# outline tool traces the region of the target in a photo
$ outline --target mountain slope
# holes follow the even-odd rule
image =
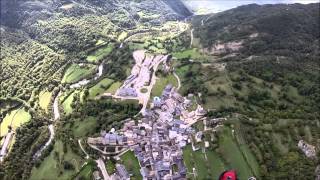
[[[182,75],[182,84],[186,85],[182,89],[185,94],[200,92],[202,101],[207,109],[212,109],[208,116],[215,117],[230,116],[230,127],[235,129],[235,133],[243,137],[258,161],[261,179],[289,179],[293,177],[297,179],[315,179],[314,170],[319,162],[319,158],[308,159],[302,151],[297,147],[299,140],[304,140],[316,147],[319,153],[320,123],[320,95],[320,86],[319,22],[319,4],[302,5],[297,3],[289,5],[247,5],[216,14],[201,16],[196,16],[192,19],[194,42],[192,46],[197,49],[198,57],[193,54],[191,63],[187,63],[188,57],[177,68],[179,72],[186,69],[190,71]]]
[[[241,46],[244,46],[242,53],[246,55],[259,54],[272,54],[282,56],[296,56],[296,52],[311,55],[319,55],[319,23],[320,19],[319,12],[319,4],[315,4],[303,5],[299,4],[265,5],[261,6],[252,4],[209,16],[201,16],[194,18],[193,22],[195,29],[195,35],[199,37],[203,46],[207,48],[211,48],[218,44],[223,44],[233,42],[241,42]]]

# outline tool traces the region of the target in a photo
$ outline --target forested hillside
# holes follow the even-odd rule
[[[244,47],[242,51],[240,50],[241,54],[248,55],[271,55],[298,57],[302,54],[307,55],[311,57],[319,54],[318,48],[319,40],[319,4],[299,5],[301,4],[263,5],[261,6],[252,4],[209,16],[204,17],[200,16],[193,19],[193,23],[195,27],[195,33],[200,39],[202,45],[207,48],[211,48],[218,44],[239,42]],[[227,49],[232,51],[232,47]]]
[[[199,48],[199,53],[212,58],[201,58],[190,56],[194,61],[192,65],[186,62],[179,65],[179,69],[189,69],[189,73],[185,73],[183,83],[190,85],[184,89],[186,93],[202,91],[202,100],[208,108],[216,109],[209,114],[213,117],[223,117],[228,114],[232,117],[238,117],[230,122],[231,127],[236,127],[236,132],[242,135],[259,162],[260,166],[261,178],[266,179],[274,179],[295,177],[295,179],[314,179],[314,170],[320,159],[307,159],[301,151],[297,149],[297,142],[302,139],[309,142],[319,148],[320,128],[320,95],[319,26],[319,4],[264,5],[260,6],[252,4],[216,14],[194,17],[192,21],[194,30],[194,38],[193,47]]]

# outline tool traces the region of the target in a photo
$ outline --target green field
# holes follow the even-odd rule
[[[254,176],[254,175],[243,154],[250,154],[249,149],[246,149],[242,148],[243,152],[241,150],[235,141],[229,128],[224,128],[222,133],[223,133],[219,138],[219,151],[222,155],[225,160],[231,168],[236,170],[240,179],[247,179],[250,177]],[[257,164],[253,164],[251,165],[255,165]]]
[[[82,168],[78,175],[77,174],[77,178],[82,179],[83,179],[87,180],[92,179],[94,170],[95,170],[96,163],[93,161],[91,161],[83,167]]]
[[[193,166],[196,170],[197,174],[197,179],[217,179],[222,172],[226,170],[232,169],[236,170],[239,177],[239,179],[247,179],[252,176],[259,177],[259,166],[254,156],[246,144],[242,144],[238,145],[236,139],[234,139],[229,128],[223,128],[221,132],[219,132],[219,147],[217,150],[213,150],[210,148],[205,148],[205,154],[201,148],[196,151],[192,151],[192,147],[189,143],[183,150],[183,154],[184,162],[186,166],[189,173],[193,173]],[[189,174],[188,177],[192,179],[194,174]],[[200,142],[200,147],[204,146]]]
[[[104,40],[100,39],[96,42],[95,46],[96,45],[97,46],[102,45],[106,43]]]
[[[152,97],[157,96],[161,96],[162,92],[167,85],[170,84],[174,86],[174,87],[178,87],[178,82],[175,76],[171,74],[170,74],[166,76],[164,76],[160,75],[156,81],[156,82],[153,88],[152,89],[151,95]]]
[[[186,165],[187,169],[188,172],[190,173],[194,172],[192,170],[194,166],[193,153],[191,145],[190,144],[186,146],[183,150],[183,156],[184,164]]]
[[[197,171],[197,179],[204,179],[208,178],[208,169],[205,162],[206,162],[204,155],[201,151],[202,150],[199,150],[193,153],[194,162],[202,162],[200,163],[195,163],[195,164],[194,168],[195,167]]]
[[[106,90],[106,94],[107,93],[115,94],[118,89],[119,89],[122,84],[121,82],[115,82]]]
[[[111,53],[114,47],[114,44],[107,44],[109,45],[105,45],[98,49],[94,51],[89,55],[87,57],[87,61],[89,62],[93,62],[93,63],[97,62],[101,60],[105,57]]]
[[[108,173],[109,174],[113,174],[115,172],[115,168],[116,168],[114,163],[110,160],[107,160],[106,164],[105,165],[106,169]]]
[[[209,166],[208,172],[209,170],[211,173],[211,177],[215,178],[213,179],[218,179],[221,173],[226,170],[225,164],[223,162],[221,158],[215,151],[209,150],[207,151],[206,152],[207,158],[208,158],[207,162]]]
[[[41,164],[37,169],[35,166],[32,170],[30,180],[36,180],[55,179],[59,179],[64,180],[71,179],[72,176],[75,175],[80,168],[83,162],[83,160],[79,156],[75,154],[71,151],[70,147],[67,147],[67,151],[65,154],[63,150],[63,145],[61,141],[56,141],[54,145],[54,149],[51,151],[50,155],[43,160]],[[68,170],[64,169],[63,165],[63,161],[70,163],[74,166],[74,169]]]
[[[97,125],[98,127],[97,119],[93,117],[89,117],[89,118],[82,119],[74,122],[71,128],[75,137],[79,138],[83,137],[87,137],[89,133],[90,134],[96,133],[95,132]]]
[[[225,166],[221,159],[220,158],[217,153],[211,150],[206,150],[207,161],[205,158],[205,154],[203,153],[202,153],[201,149],[197,151],[192,151],[192,148],[190,144],[183,149],[183,155],[184,163],[186,166],[189,173],[193,173],[193,167],[195,168],[197,173],[197,178],[195,179],[212,179],[210,178],[218,179],[219,175],[224,171],[226,170]],[[192,179],[194,178],[192,174],[188,174],[188,178]]]
[[[190,57],[191,59],[198,60],[207,60],[209,57],[207,55],[200,52],[199,51],[198,49],[194,48],[193,49],[189,49],[182,51],[178,52],[174,52],[172,55],[178,59],[181,59]]]
[[[143,178],[142,177],[140,173],[140,166],[138,160],[134,155],[134,152],[130,151],[128,151],[120,157],[121,160],[126,169],[128,170],[129,174],[133,174],[132,175],[131,179],[139,180]]]
[[[124,31],[122,32],[121,33],[118,38],[118,41],[123,41],[126,37],[127,39],[128,33]]]
[[[0,136],[3,136],[8,133],[8,126],[11,126],[14,130],[21,126],[23,124],[27,122],[31,119],[31,115],[23,109],[22,108],[20,109],[14,110],[8,113],[5,117],[1,123],[1,129]]]
[[[74,83],[83,79],[89,75],[93,73],[94,73],[96,66],[94,65],[84,65],[83,67],[79,67],[81,66],[77,64],[72,64],[66,71],[63,77],[61,82],[64,83]]]
[[[51,92],[45,91],[41,91],[39,95],[39,103],[40,107],[46,111],[47,113],[48,111],[48,106],[49,106],[52,94]]]
[[[62,103],[63,108],[65,113],[68,114],[72,113],[72,106],[71,106],[73,102],[74,98],[75,92],[74,92],[70,94]]]
[[[89,97],[92,98],[93,98],[107,91],[107,89],[109,89],[114,81],[114,80],[107,78],[105,78],[103,79],[94,86],[89,89]]]

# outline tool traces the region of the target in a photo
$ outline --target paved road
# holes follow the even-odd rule
[[[3,145],[0,152],[0,162],[2,162],[3,158],[6,156],[8,148],[9,145],[11,140],[14,133],[12,130],[9,132],[8,132],[3,143]]]
[[[105,167],[105,164],[101,158],[97,159],[99,160],[96,160],[98,167],[100,170],[103,176],[104,180],[110,180],[111,178],[108,174]]]
[[[143,106],[140,112],[143,113],[144,113],[147,107],[147,105],[149,101],[152,89],[156,82],[156,74],[159,64],[163,62],[166,58],[167,60],[167,56],[163,56],[165,57],[162,57],[160,61],[156,62],[158,63],[154,65],[154,70],[152,75],[150,84],[147,88],[147,93],[141,94],[143,101]]]
[[[192,47],[193,41],[193,37],[194,39],[193,33],[194,29],[191,29],[190,35],[191,35],[190,48]]]
[[[59,102],[59,97],[61,94],[61,92],[59,92],[57,96],[56,96],[54,100],[53,107],[54,118],[53,119],[54,121],[59,119],[60,117],[59,106],[58,102],[59,104],[58,100]]]
[[[143,105],[141,111],[140,109],[140,113],[144,113],[147,107],[147,105],[149,101],[152,89],[156,82],[157,77],[156,76],[156,72],[158,68],[159,65],[168,58],[168,55],[164,56],[165,55],[159,55],[150,57],[146,57],[145,52],[146,51],[140,50],[134,52],[133,56],[136,62],[136,64],[132,69],[132,75],[137,76],[135,79],[128,82],[125,81],[121,87],[117,90],[116,95],[112,95],[107,93],[103,94],[107,96],[111,96],[114,98],[119,98],[123,100],[126,100],[133,99],[137,100]],[[136,88],[137,93],[137,97],[121,96],[117,95],[120,89],[125,88],[132,85],[129,85],[133,83],[135,88]],[[149,64],[145,62],[150,62],[155,63],[149,67],[153,69],[154,70],[152,74],[151,73],[151,78],[149,86],[144,86],[146,79],[147,78],[144,78],[149,76],[150,71],[145,72],[141,70],[141,66],[145,67],[150,65]],[[140,90],[144,88],[147,89],[147,93],[142,93]],[[149,73],[147,74],[144,73]]]
[[[40,157],[41,153],[48,147],[46,146],[49,146],[54,138],[55,133],[54,132],[54,128],[53,124],[50,124],[48,127],[50,135],[49,139],[45,144],[39,151],[34,154],[34,158],[36,158]]]

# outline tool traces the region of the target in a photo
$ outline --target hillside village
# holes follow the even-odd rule
[[[152,108],[145,111],[142,119],[138,120],[137,123],[132,120],[126,120],[122,129],[118,131],[113,130],[108,133],[103,132],[100,137],[92,138],[88,138],[88,142],[91,147],[106,155],[111,154],[119,154],[128,151],[133,151],[138,160],[141,167],[140,171],[144,179],[177,179],[186,178],[186,168],[183,161],[182,150],[188,143],[192,143],[191,136],[195,134],[195,130],[190,126],[198,121],[203,120],[207,112],[199,105],[195,111],[188,111],[187,108],[191,105],[191,101],[187,97],[182,97],[172,85],[167,85],[163,92],[161,97],[154,97],[151,107]],[[115,179],[128,179],[128,175],[123,165],[119,164],[117,166],[117,173],[111,176]],[[109,152],[107,151],[108,147],[114,147],[113,151]],[[117,149],[121,146],[121,150]]]

